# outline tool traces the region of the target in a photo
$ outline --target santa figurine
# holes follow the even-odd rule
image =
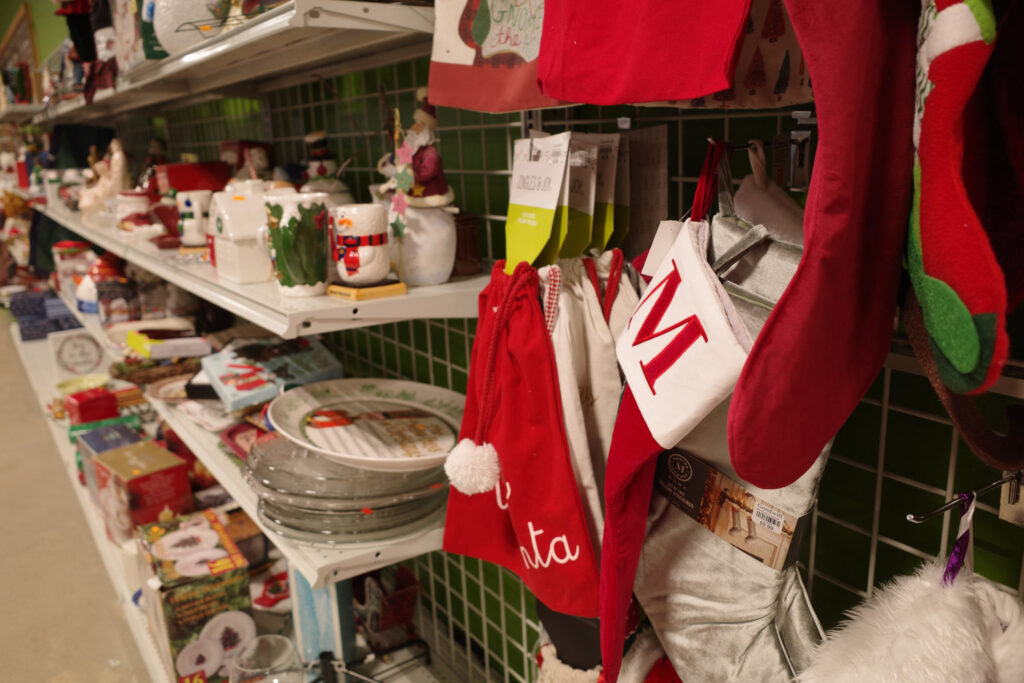
[[[425,87],[416,92],[421,107],[413,114],[414,124],[407,130],[402,132],[397,112],[395,119],[395,152],[381,159],[377,169],[391,178],[378,189],[381,197],[389,198],[389,223],[392,233],[391,257],[396,271],[408,285],[441,284],[449,279],[454,265],[456,241],[454,214],[459,210],[452,205],[454,194],[446,180],[440,155],[435,146],[437,121],[435,108],[429,101]]]
[[[98,177],[97,182],[89,188],[82,190],[79,201],[79,208],[83,213],[98,212],[105,210],[106,200],[116,198],[119,192],[130,189],[130,183],[126,158],[120,139],[114,138],[110,143],[105,158],[96,162],[94,166],[94,170]]]

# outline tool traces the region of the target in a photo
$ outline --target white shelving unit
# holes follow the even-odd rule
[[[16,124],[23,123],[30,120],[44,110],[44,105],[40,104],[26,104],[6,104],[0,113],[0,123],[12,123]]]
[[[62,207],[54,207],[43,203],[32,207],[89,241],[127,260],[130,244],[129,238],[130,234],[119,231],[112,225],[106,226],[96,225],[85,220],[80,212],[72,212]]]
[[[125,551],[109,540],[99,511],[91,499],[86,488],[79,483],[75,457],[75,447],[69,442],[66,426],[48,419],[48,425],[72,488],[81,507],[92,537],[101,557],[152,680],[162,683],[172,683],[149,630],[144,613],[132,601],[132,595],[140,586],[130,585],[125,569]],[[22,342],[17,323],[10,325],[10,332],[41,409],[45,412],[46,405],[56,390],[47,340]]]
[[[86,331],[96,339],[104,350],[108,358],[112,361],[121,361],[124,357],[123,351],[114,344],[107,335],[104,327],[100,321],[98,314],[85,313],[79,310],[74,296],[67,292],[62,292],[58,295]]]
[[[132,240],[131,234],[119,231],[113,226],[98,226],[83,220],[81,214],[60,209],[40,206],[36,208],[79,235],[168,281],[267,329],[287,339],[299,336],[379,324],[413,318],[465,318],[478,316],[478,295],[489,279],[486,275],[457,278],[445,284],[410,288],[406,295],[352,302],[326,296],[292,299],[280,296],[273,282],[240,285],[219,281],[215,270],[209,263],[181,260],[173,250],[160,250],[146,240]]]
[[[436,526],[426,531],[388,541],[323,548],[291,541],[260,525],[265,534],[315,589],[327,583],[342,580],[441,548],[443,533],[443,522],[439,519]],[[149,399],[152,406],[255,522],[259,523],[257,511],[257,496],[243,479],[239,462],[221,449],[218,435],[208,431],[181,413],[177,408],[162,401]]]
[[[347,0],[294,0],[205,40],[191,49],[158,62],[144,63],[123,75],[116,90],[100,91],[89,106],[80,98],[59,102],[35,117],[34,121],[82,121],[106,117],[168,102],[187,104],[204,97],[215,97],[240,92],[244,83],[246,94],[278,86],[280,77],[298,73],[309,75],[321,67],[343,61],[357,69],[428,53],[433,30],[434,12],[433,7]]]

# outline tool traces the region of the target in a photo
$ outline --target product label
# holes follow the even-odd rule
[[[567,165],[570,133],[566,132],[558,135],[517,140],[514,144],[514,156],[509,208],[506,225],[506,272],[511,273],[519,262],[546,264],[553,263],[564,237],[554,230],[556,210],[563,188]]]
[[[796,517],[766,503],[750,492],[741,484],[726,476],[698,458],[679,449],[669,449],[659,456],[655,478],[655,488],[671,503],[721,539],[769,567],[779,571],[795,562],[798,555],[799,543],[794,543],[794,537],[798,537],[802,526]]]
[[[560,234],[565,234],[558,255],[563,258],[571,258],[581,256],[591,241],[594,211],[598,147],[582,141],[579,134],[573,132],[570,142],[568,167],[556,219]]]
[[[613,232],[605,247],[610,248],[621,246],[629,230],[630,196],[630,175],[629,171],[630,157],[628,140],[627,136],[620,136],[617,152],[614,185],[614,201]]]
[[[621,135],[617,134],[577,134],[582,142],[598,145],[597,157],[592,237],[588,248],[603,251],[611,238],[614,230],[614,209],[619,146]]]

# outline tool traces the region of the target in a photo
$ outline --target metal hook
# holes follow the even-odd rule
[[[999,488],[1005,484],[1011,484],[1010,495],[1019,499],[1019,492],[1022,473],[1023,472],[1019,471],[1008,475],[996,481],[973,492],[975,499],[986,493]],[[948,501],[938,508],[929,512],[921,514],[907,514],[907,521],[914,523],[922,523],[942,513],[959,505],[961,498],[957,497],[952,500]]]
[[[751,147],[751,143],[743,143],[735,144],[724,140],[724,144],[728,145],[731,150],[735,152],[736,151],[745,150]],[[707,137],[708,143],[712,145],[716,144],[716,140],[711,137]]]

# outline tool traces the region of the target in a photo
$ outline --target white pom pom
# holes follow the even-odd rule
[[[461,492],[467,495],[482,493],[491,490],[497,485],[500,475],[500,464],[495,448],[489,443],[478,445],[469,439],[463,439],[450,452],[445,463],[445,471],[452,485]]]

